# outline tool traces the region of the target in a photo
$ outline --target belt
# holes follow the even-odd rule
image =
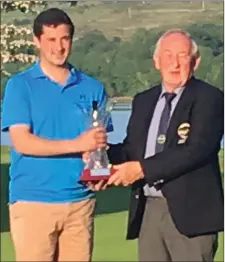
[[[147,200],[165,200],[167,199],[163,196],[147,196],[147,198],[146,196]]]

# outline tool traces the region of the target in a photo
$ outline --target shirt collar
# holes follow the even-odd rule
[[[181,94],[185,88],[185,86],[177,88],[176,88],[173,93],[175,93],[177,96]],[[164,96],[162,95],[167,92],[164,86],[162,85],[164,84],[161,85],[162,89],[159,99],[160,99]]]
[[[31,76],[36,79],[41,78],[45,78],[47,77],[42,70],[40,66],[40,61],[38,60],[36,60],[31,69]],[[77,70],[69,63],[68,64],[70,72],[69,76],[68,76],[66,84],[71,84],[77,82],[78,78],[77,74],[78,74]]]
[[[40,66],[39,60],[37,59],[34,63],[31,68],[31,74],[32,78],[39,78],[46,77],[46,76],[41,69]]]

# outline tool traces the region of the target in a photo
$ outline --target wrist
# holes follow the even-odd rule
[[[81,153],[83,152],[81,143],[79,137],[76,138],[71,141],[71,148],[74,154],[75,153]]]
[[[139,173],[141,178],[144,178],[144,175],[143,170],[139,161],[137,161],[136,164],[136,170],[138,170],[138,174]]]

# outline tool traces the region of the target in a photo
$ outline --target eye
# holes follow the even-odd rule
[[[63,40],[69,41],[70,40],[70,36],[65,36],[64,35]]]
[[[179,60],[185,62],[186,62],[190,60],[190,56],[187,54],[183,54],[179,55]]]
[[[189,56],[189,54],[185,52],[181,52],[183,53],[179,53],[179,57],[184,58],[190,57]]]
[[[55,38],[50,38],[48,39],[50,42],[54,42],[55,40]]]
[[[171,59],[172,57],[172,56],[171,52],[165,51],[164,54],[167,59]]]

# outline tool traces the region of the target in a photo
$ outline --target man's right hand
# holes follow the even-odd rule
[[[98,127],[94,127],[83,132],[80,136],[75,139],[76,142],[80,152],[94,151],[95,150],[98,148],[103,148],[107,146],[107,137],[105,128],[100,126]]]

